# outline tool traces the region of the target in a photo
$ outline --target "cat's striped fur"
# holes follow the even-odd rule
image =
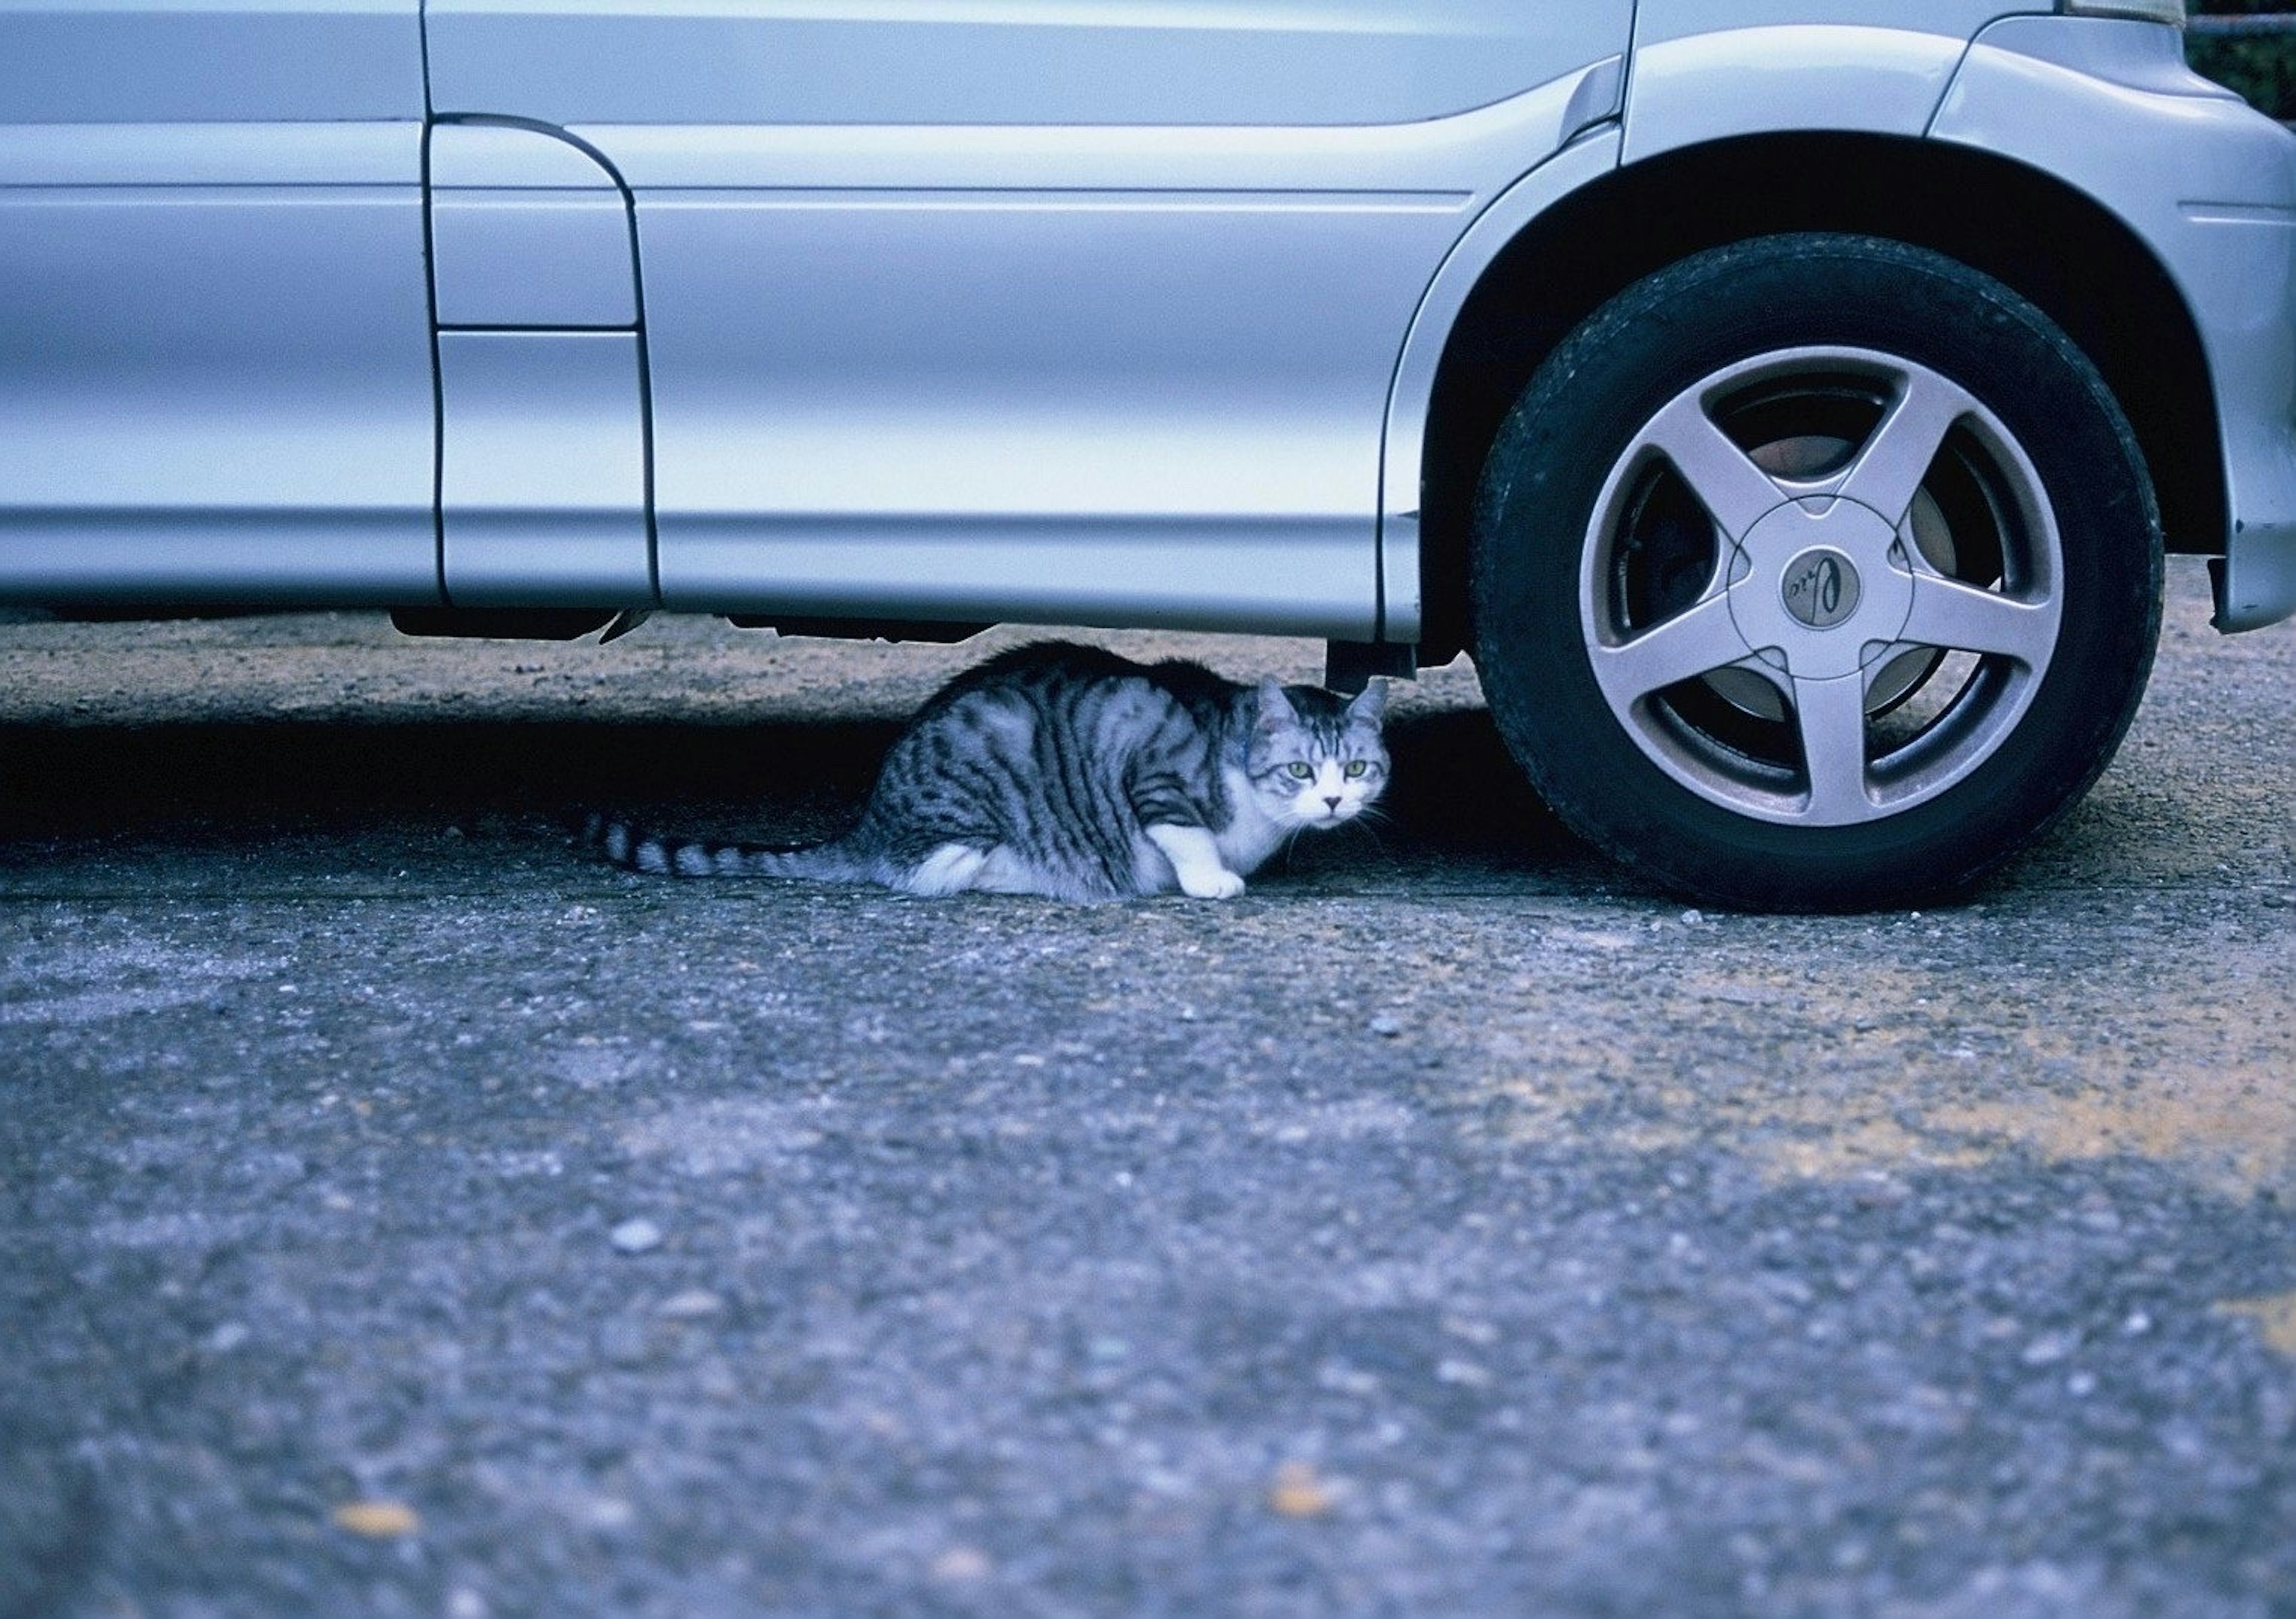
[[[594,816],[588,835],[611,860],[636,871],[677,876],[745,875],[873,883],[922,895],[980,889],[1090,902],[1178,890],[1198,897],[1226,897],[1297,830],[1344,824],[1369,805],[1384,786],[1389,760],[1379,733],[1384,691],[1377,683],[1352,701],[1314,687],[1236,683],[1185,660],[1143,666],[1101,649],[1051,642],[1009,650],[960,675],[925,704],[893,745],[857,824],[842,837],[800,849],[671,838]]]

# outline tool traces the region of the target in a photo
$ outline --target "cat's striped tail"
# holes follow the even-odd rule
[[[648,831],[619,819],[594,813],[586,817],[581,828],[581,840],[615,864],[635,872],[684,878],[739,876],[810,879],[823,881],[866,881],[873,875],[835,840],[808,846],[781,846],[676,838]]]

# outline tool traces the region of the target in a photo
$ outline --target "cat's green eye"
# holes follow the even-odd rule
[[[1368,763],[1359,759],[1347,762],[1344,768],[1344,774],[1349,780],[1362,778],[1367,772]]]
[[[1287,766],[1288,773],[1293,778],[1304,781],[1312,780],[1316,773],[1311,765],[1304,762],[1294,761]]]

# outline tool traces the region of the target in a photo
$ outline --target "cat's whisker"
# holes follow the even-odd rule
[[[1369,811],[1357,817],[1354,824],[1359,826],[1363,835],[1373,846],[1382,858],[1390,864],[1396,863],[1398,856],[1381,835],[1376,825],[1373,824]]]

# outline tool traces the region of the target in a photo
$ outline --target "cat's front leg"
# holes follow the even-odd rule
[[[1146,836],[1168,860],[1183,893],[1196,899],[1224,899],[1242,893],[1245,879],[1224,865],[1213,834],[1204,827],[1168,824],[1151,825],[1145,829]]]

